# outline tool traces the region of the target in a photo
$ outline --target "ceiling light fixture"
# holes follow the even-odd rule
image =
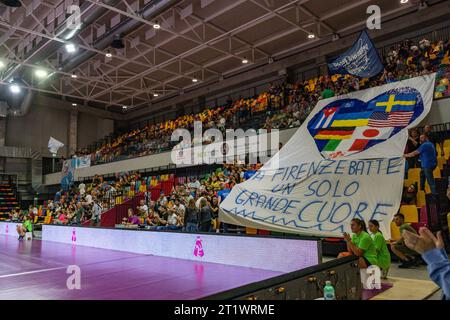
[[[161,27],[161,26],[158,22],[157,20],[153,26],[154,29],[160,29]]]
[[[308,35],[309,40],[310,39],[314,39],[315,37],[315,35],[311,33],[311,34]]]
[[[122,105],[122,109],[124,109],[124,110],[128,108],[128,107],[124,105],[123,107]]]
[[[249,61],[244,57],[244,59],[242,61],[243,64],[248,64]]]
[[[154,97],[158,97],[160,95],[158,93],[154,93],[153,96]]]
[[[0,60],[0,69],[5,67],[5,66],[4,62]]]
[[[9,88],[10,90],[13,94],[17,94],[21,92],[19,91],[21,91],[19,86],[16,84],[12,83]]]
[[[72,106],[77,106],[77,104],[76,103],[72,103]]]
[[[401,5],[402,4],[405,4],[409,2],[409,0],[400,0]]]
[[[77,76],[74,72],[71,76],[73,78],[77,78]]]
[[[198,79],[194,78],[192,80],[193,83],[197,83],[198,81]]]
[[[48,76],[48,72],[46,70],[42,69],[38,69],[35,71],[35,75],[39,78],[44,78]]]
[[[109,49],[105,55],[107,58],[111,58],[112,56],[111,51],[110,53]]]
[[[73,53],[77,51],[77,50],[74,44],[70,43],[69,43],[65,45],[65,48],[68,53]]]

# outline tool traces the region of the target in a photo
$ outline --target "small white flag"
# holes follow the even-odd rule
[[[51,154],[56,155],[59,149],[65,145],[61,142],[52,137],[51,136],[48,142],[48,148]]]

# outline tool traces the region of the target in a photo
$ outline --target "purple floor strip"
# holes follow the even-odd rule
[[[264,280],[282,274],[278,272],[210,263],[201,263],[193,261],[137,254],[79,246],[36,240],[19,242],[15,237],[0,235],[0,299],[150,299],[154,300],[197,299],[251,283]],[[81,290],[67,290],[66,282],[69,276],[66,272],[68,265],[78,265],[81,270]]]
[[[372,298],[393,287],[393,285],[388,283],[382,283],[381,285],[381,289],[367,290],[369,289],[363,289],[362,296],[362,300],[369,300]]]

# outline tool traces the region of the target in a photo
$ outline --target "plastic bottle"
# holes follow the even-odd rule
[[[324,300],[336,300],[335,295],[335,290],[331,283],[331,281],[326,281],[325,286],[323,291],[324,293]]]

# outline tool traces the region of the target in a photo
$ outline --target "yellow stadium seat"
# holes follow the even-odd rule
[[[420,181],[420,173],[421,169],[419,168],[412,168],[408,170],[408,179],[415,181]]]
[[[414,205],[402,205],[399,210],[405,217],[405,222],[411,223],[415,223],[418,222],[418,210],[416,206]]]
[[[446,161],[445,157],[439,157],[437,158],[438,162],[438,168],[441,170],[443,170],[443,165],[446,164],[447,161]]]
[[[444,147],[444,153],[445,159],[449,159],[450,155],[450,148],[446,147]]]
[[[246,227],[246,234],[250,234],[255,235],[257,234],[257,229]]]
[[[415,181],[414,181],[410,179],[405,179],[404,182],[404,187],[408,187],[413,184],[414,184]]]
[[[450,140],[448,139],[444,141],[443,145],[444,149],[446,148],[450,148]]]
[[[425,181],[425,193],[427,194],[431,193],[431,190],[427,181]]]
[[[436,151],[438,156],[441,155],[442,149],[441,150],[441,145],[437,143],[435,146],[436,147]]]
[[[401,237],[400,231],[399,229],[394,222],[391,222],[391,239],[394,240],[399,240]]]
[[[433,171],[433,175],[435,179],[443,177],[441,175],[441,171],[438,167]]]
[[[426,203],[425,192],[421,190],[420,189],[417,193],[417,199],[416,201],[417,207],[421,207],[425,205],[426,205]]]

